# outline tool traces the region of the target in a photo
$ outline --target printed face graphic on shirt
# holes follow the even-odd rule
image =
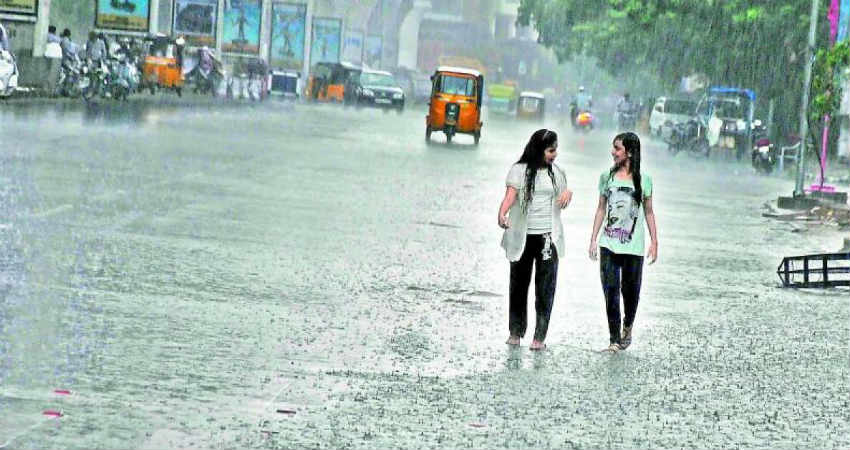
[[[607,220],[604,232],[606,236],[615,239],[624,244],[630,243],[638,220],[639,206],[632,196],[634,191],[633,187],[619,186],[613,186],[608,188],[607,213]]]

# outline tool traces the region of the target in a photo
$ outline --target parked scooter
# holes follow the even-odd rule
[[[111,58],[107,60],[108,74],[106,81],[106,90],[113,99],[118,100],[126,100],[131,92],[131,82],[129,72],[122,62],[115,58]]]
[[[777,162],[777,156],[774,147],[767,134],[767,130],[760,120],[756,119],[753,123],[752,133],[753,139],[753,143],[751,157],[753,168],[758,172],[766,175],[772,172]]]
[[[84,100],[89,101],[97,96],[106,97],[108,92],[111,97],[111,93],[108,87],[110,73],[106,64],[100,61],[88,61],[87,68],[87,77],[89,81],[88,85],[82,89],[82,96]]]
[[[59,80],[57,86],[57,91],[59,95],[73,98],[77,98],[81,96],[83,91],[90,83],[88,76],[87,68],[78,57],[74,56],[73,58],[69,58],[61,67]]]
[[[15,57],[12,53],[6,50],[0,50],[0,97],[8,97],[18,88],[18,70]]]

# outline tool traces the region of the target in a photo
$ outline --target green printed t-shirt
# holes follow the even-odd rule
[[[601,235],[598,241],[600,247],[605,247],[615,253],[643,256],[644,252],[645,220],[642,201],[639,206],[633,197],[634,185],[632,180],[620,180],[611,177],[609,170],[605,170],[600,176],[598,188],[600,195],[606,197],[607,209]],[[642,173],[641,178],[642,195],[644,199],[651,197],[653,187],[651,178],[648,174]]]

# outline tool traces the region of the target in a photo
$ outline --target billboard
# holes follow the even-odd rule
[[[364,41],[363,31],[346,30],[343,51],[343,60],[360,64],[362,60]]]
[[[147,32],[149,27],[149,8],[150,0],[97,0],[96,5],[95,27],[98,28],[130,31]]]
[[[306,10],[306,4],[272,3],[271,41],[269,62],[274,67],[301,71],[304,57]]]
[[[225,0],[225,4],[223,16],[224,22],[224,27],[222,39],[222,51],[231,53],[250,54],[259,54],[261,6],[261,0]]]
[[[215,40],[218,0],[176,0],[174,9],[173,22],[173,27],[175,34],[183,35],[190,45],[199,46],[215,46]]]
[[[311,47],[311,65],[321,62],[340,62],[341,38],[341,19],[325,18],[313,18],[313,25]]]
[[[28,14],[36,15],[37,11],[37,6],[38,0],[0,0],[0,12],[5,13]]]

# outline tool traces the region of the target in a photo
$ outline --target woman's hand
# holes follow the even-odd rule
[[[597,259],[598,247],[596,240],[591,240],[588,252],[589,252],[589,258],[594,261],[598,260]]]
[[[563,209],[567,207],[570,204],[573,192],[567,189],[558,196],[557,201],[558,205]]]
[[[510,228],[510,222],[507,216],[505,215],[499,215],[498,219],[498,223],[501,228],[506,229]]]
[[[657,253],[658,255],[657,246],[657,241],[652,241],[649,247],[648,254],[647,253],[648,265],[649,265],[653,264],[657,259]]]

